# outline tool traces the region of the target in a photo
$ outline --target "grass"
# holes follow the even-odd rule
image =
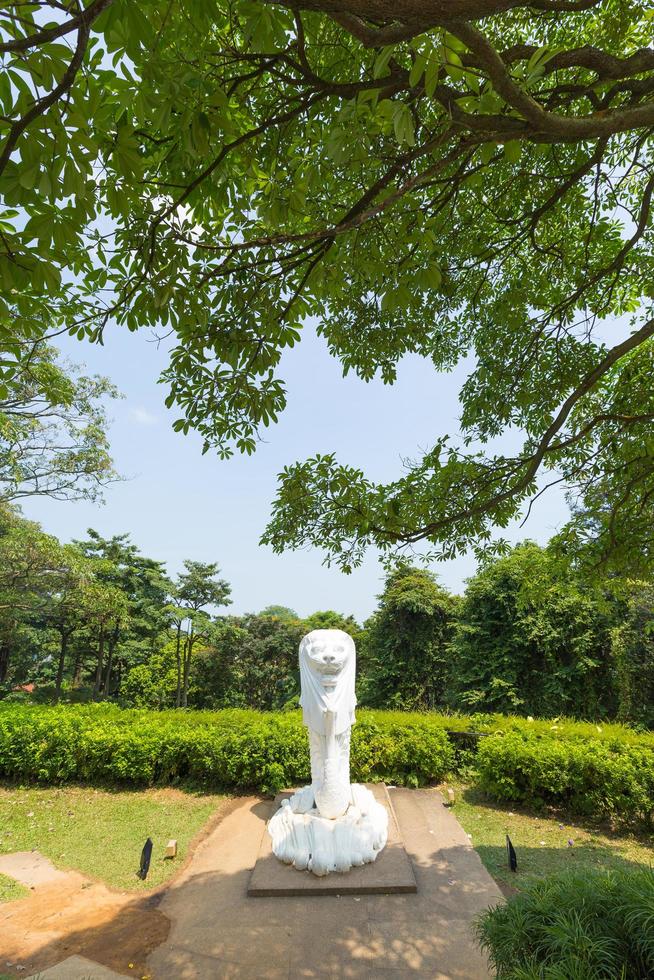
[[[26,896],[29,892],[28,890],[13,879],[7,876],[0,874],[0,903],[5,902],[13,901]],[[4,977],[0,974],[0,980]]]
[[[0,785],[0,854],[36,849],[49,858],[58,868],[75,870],[117,889],[131,891],[151,889],[171,876],[187,854],[189,844],[226,798],[220,795],[192,793],[170,788],[134,790],[104,790],[75,786],[56,788],[12,787]],[[136,877],[142,848],[148,835],[153,841],[152,861],[146,882]],[[174,860],[164,860],[165,847],[170,837],[178,840],[178,857]],[[0,878],[0,902],[21,896],[6,892],[4,882]]]
[[[566,870],[579,871],[605,869],[625,870],[654,865],[654,841],[651,835],[612,831],[607,827],[569,818],[550,810],[539,812],[494,803],[473,788],[449,783],[456,790],[453,812],[470,837],[484,865],[507,895],[544,876]],[[505,838],[508,833],[517,853],[518,873],[511,872],[508,866]]]

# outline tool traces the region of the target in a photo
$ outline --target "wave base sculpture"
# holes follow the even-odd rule
[[[332,871],[347,872],[351,867],[373,862],[387,843],[388,813],[365,786],[350,783],[350,742],[351,728],[355,721],[355,676],[356,660],[354,640],[342,630],[313,630],[302,639],[299,650],[303,723],[308,728],[312,784],[301,789],[283,803],[268,824],[274,854],[282,861],[322,877]]]

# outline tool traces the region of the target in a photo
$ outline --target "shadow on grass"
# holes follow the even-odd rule
[[[94,780],[90,781],[76,780],[40,780],[16,777],[0,776],[0,790],[14,791],[19,790],[55,790],[78,789],[88,791],[96,790],[110,794],[126,794],[141,795],[155,791],[177,791],[190,796],[200,797],[222,795],[233,797],[247,797],[255,792],[260,796],[266,795],[258,791],[206,783],[189,779],[177,781],[162,780],[147,784],[125,782]]]
[[[617,829],[606,822],[572,815],[561,810],[546,806],[529,808],[491,800],[475,787],[467,787],[461,794],[462,802],[474,809],[457,815],[472,832],[473,844],[486,868],[496,880],[506,895],[510,895],[531,882],[547,875],[568,871],[623,871],[636,870],[654,862],[651,835],[642,830],[624,826]],[[506,846],[507,832],[516,851],[518,864],[517,872],[510,871]],[[633,859],[634,853],[642,855],[643,860]]]

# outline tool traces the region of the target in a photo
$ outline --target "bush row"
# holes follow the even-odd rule
[[[0,774],[8,777],[53,782],[74,780],[128,783],[139,785],[186,780],[226,789],[258,789],[266,793],[310,781],[310,768],[307,739],[299,713],[261,714],[251,711],[197,712],[157,712],[119,709],[101,705],[78,707],[29,707],[13,705],[0,708]],[[363,714],[353,731],[351,753],[352,779],[360,782],[385,781],[400,785],[421,785],[442,779],[453,767],[454,751],[444,731],[432,725],[405,723],[399,714],[392,723],[381,724]]]
[[[654,976],[654,929],[651,922],[654,905],[654,870],[644,869],[638,871],[569,873],[549,877],[531,885],[507,903],[491,909],[482,916],[478,928],[478,937],[488,952],[498,980],[644,980]]]
[[[545,803],[562,807],[570,812],[596,817],[607,817],[649,823],[654,815],[654,750],[634,745],[594,741],[558,740],[550,738],[528,737],[518,733],[510,733],[503,735],[494,735],[481,741],[476,758],[479,787],[495,799],[534,805]]]
[[[97,705],[47,707],[0,704],[0,776],[51,782],[73,780],[147,784],[185,780],[227,789],[256,789],[269,792],[308,781],[310,771],[307,742],[299,711],[265,714],[247,710],[162,712]],[[507,718],[504,731],[498,731],[499,718],[463,720],[435,714],[413,714],[361,710],[352,734],[351,765],[353,781],[384,781],[398,785],[417,786],[440,780],[455,770],[461,759],[457,734],[485,723],[487,733],[463,755],[467,763],[472,759],[481,788],[496,799],[528,804],[551,803],[576,813],[649,822],[654,810],[654,749],[646,737],[614,725],[610,734],[587,725],[586,738],[574,723],[553,726]]]

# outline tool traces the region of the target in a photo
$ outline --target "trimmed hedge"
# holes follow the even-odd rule
[[[270,714],[239,710],[212,712],[158,712],[99,705],[44,707],[8,705],[0,707],[0,774],[7,777],[52,782],[79,781],[128,783],[139,785],[186,780],[227,789],[256,789],[272,793],[285,787],[310,781],[308,743],[299,712]],[[454,751],[445,733],[425,717],[422,724],[405,721],[400,713],[384,724],[362,711],[352,732],[351,767],[353,781],[380,781],[415,786],[442,779],[453,767]]]
[[[568,873],[549,877],[533,884],[504,904],[491,909],[480,918],[477,932],[481,944],[488,952],[498,980],[646,980],[654,976],[654,870],[644,869],[639,871]]]
[[[646,747],[622,742],[616,739],[611,741],[564,739],[533,736],[514,732],[503,735],[493,735],[481,741],[475,758],[480,788],[496,799],[532,805],[544,802],[562,807],[570,811],[595,817],[607,817],[650,822],[654,814],[654,751]]]
[[[442,780],[461,763],[474,765],[480,787],[494,798],[531,805],[542,803],[554,804],[582,814],[649,823],[654,812],[654,738],[619,725],[601,726],[571,722],[537,722],[494,715],[470,717],[360,710],[352,734],[351,759],[352,779],[362,782],[385,781],[397,785],[416,786]],[[187,781],[227,789],[257,789],[268,792],[308,782],[310,770],[307,740],[299,712],[260,713],[246,710],[156,712],[144,709],[124,709],[108,704],[41,706],[0,703],[0,775],[21,780],[107,782],[142,785]],[[476,729],[484,733],[477,743],[465,738],[462,753],[457,734]]]

